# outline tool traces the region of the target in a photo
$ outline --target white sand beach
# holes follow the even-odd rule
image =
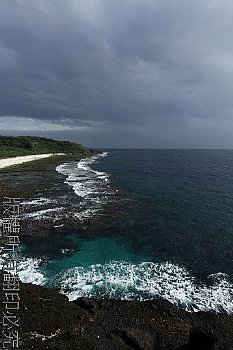
[[[10,158],[0,159],[0,169],[14,165],[20,164],[23,163],[40,159],[50,157],[54,155],[63,155],[66,153],[54,153],[56,154],[50,153],[52,154],[42,154],[25,156],[21,156]]]

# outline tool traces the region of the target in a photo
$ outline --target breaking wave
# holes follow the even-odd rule
[[[31,258],[22,258],[21,262],[20,262],[18,270],[19,276],[21,281],[25,283],[31,283],[39,285],[43,285],[46,281],[46,277],[45,279],[43,272],[40,269],[40,265],[42,264],[42,260],[41,259]]]
[[[18,270],[21,281],[25,283],[30,283],[60,288],[61,293],[66,295],[70,300],[74,300],[80,297],[100,297],[125,300],[137,300],[141,301],[162,298],[184,308],[185,310],[194,312],[203,311],[225,312],[231,314],[233,313],[233,286],[227,275],[222,273],[213,274],[208,276],[208,284],[200,284],[196,280],[185,268],[169,262],[160,263],[146,262],[135,264],[129,262],[119,261],[114,261],[103,264],[96,264],[85,267],[80,266],[63,271],[51,278],[46,278],[46,261],[40,259],[21,257]]]
[[[78,162],[70,162],[62,164],[56,167],[56,171],[66,176],[65,183],[72,187],[75,193],[80,199],[80,212],[74,214],[78,219],[83,220],[94,215],[102,209],[103,204],[107,203],[109,195],[114,193],[109,184],[109,176],[107,173],[94,170],[89,166],[99,159],[99,158],[107,156],[107,152],[102,153],[88,158],[83,159]]]
[[[118,261],[113,261],[103,265],[99,264],[92,265],[88,267],[76,267],[62,272],[54,278],[54,283],[61,287],[61,292],[69,297],[70,300],[74,300],[79,297],[103,297],[126,300],[140,300],[140,301],[158,298],[160,297],[183,307],[188,311],[206,311],[211,310],[217,312],[222,312],[233,313],[233,287],[226,274],[218,274],[209,276],[209,285],[200,284],[190,275],[186,269],[177,265],[168,262],[162,263],[144,262],[136,264]]]
[[[46,279],[42,270],[41,271],[41,267],[43,263],[42,259],[31,258],[27,258],[22,256],[19,256],[19,261],[17,269],[17,272],[21,281],[24,283],[31,283],[39,285],[43,285],[46,281]],[[3,261],[4,253],[0,258],[0,270],[3,270]]]

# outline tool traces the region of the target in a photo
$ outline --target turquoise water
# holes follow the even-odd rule
[[[99,264],[103,265],[112,261],[121,261],[138,263],[139,262],[146,261],[148,258],[144,256],[138,256],[131,251],[128,251],[124,245],[120,243],[115,239],[109,238],[96,238],[92,240],[88,240],[80,239],[76,236],[71,236],[70,239],[72,239],[73,247],[77,246],[79,251],[73,252],[70,256],[66,256],[53,260],[47,264],[45,273],[46,277],[51,277],[59,273],[63,270],[76,267],[78,266],[87,267],[91,265]]]
[[[67,188],[71,187],[77,197],[91,209],[91,215],[107,205],[116,206],[117,214],[107,218],[103,218],[102,227],[98,227],[94,235],[76,234],[70,232],[37,239],[26,240],[24,254],[33,258],[30,262],[30,276],[36,276],[37,282],[58,287],[72,299],[82,296],[96,296],[126,299],[137,299],[141,300],[162,297],[176,303],[184,305],[188,310],[220,310],[233,311],[233,291],[232,287],[233,265],[233,151],[217,150],[109,150],[108,156],[81,162],[78,166],[74,163],[67,164],[59,169],[67,184]],[[114,196],[115,191],[122,192],[122,201],[119,210]],[[24,268],[28,269],[26,262]]]
[[[121,150],[111,152],[109,156],[103,159],[94,167],[98,170],[104,170],[112,174],[112,180],[115,184],[138,200],[138,206],[130,211],[131,226],[129,220],[125,220],[124,234],[132,238],[132,246],[139,251],[143,247],[148,247],[148,252],[155,262],[168,259],[182,264],[194,272],[200,278],[220,271],[233,275],[233,151],[229,150]]]

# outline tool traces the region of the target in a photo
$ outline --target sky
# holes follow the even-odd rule
[[[0,135],[36,135],[80,142],[90,147],[121,148],[233,148],[233,2],[228,0],[52,0],[0,0]]]

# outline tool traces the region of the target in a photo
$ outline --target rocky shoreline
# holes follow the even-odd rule
[[[225,314],[215,314],[208,312],[189,313],[165,300],[159,299],[148,301],[128,301],[101,299],[90,299],[80,298],[75,301],[71,302],[56,290],[30,284],[21,283],[20,295],[21,299],[20,315],[21,349],[25,350],[36,349],[63,349],[76,350],[95,349],[112,350],[123,349],[148,350],[152,349],[165,350],[173,349],[182,350],[189,349],[202,350],[227,350],[233,349],[233,316]],[[55,175],[55,167],[60,163],[79,159],[69,156],[60,156],[53,159],[39,161],[2,171],[1,186],[1,196],[18,196],[29,200],[39,195],[44,189],[45,184],[52,184]],[[82,235],[83,229],[86,235],[91,236],[98,226],[98,217],[90,223],[86,223],[84,227],[68,217],[66,221],[62,218],[64,226],[54,229],[50,221],[42,220],[29,227],[30,220],[24,220],[22,230],[23,236],[38,237],[58,233],[62,234],[68,227]],[[112,212],[109,206],[110,215],[117,215],[116,206]],[[72,206],[72,189],[70,189],[69,200]],[[60,185],[63,185],[64,180],[62,176]],[[0,308],[2,308],[2,300],[0,300]]]
[[[86,350],[121,350],[170,350],[229,350],[233,349],[233,316],[225,314],[200,313],[189,313],[164,300],[142,301],[128,301],[79,298],[71,303],[66,296],[59,294],[56,290],[30,284],[21,283],[20,288],[21,305],[20,310],[20,323],[21,349],[26,350],[60,349],[75,350],[79,349]],[[2,300],[0,300],[0,307],[2,308]]]

